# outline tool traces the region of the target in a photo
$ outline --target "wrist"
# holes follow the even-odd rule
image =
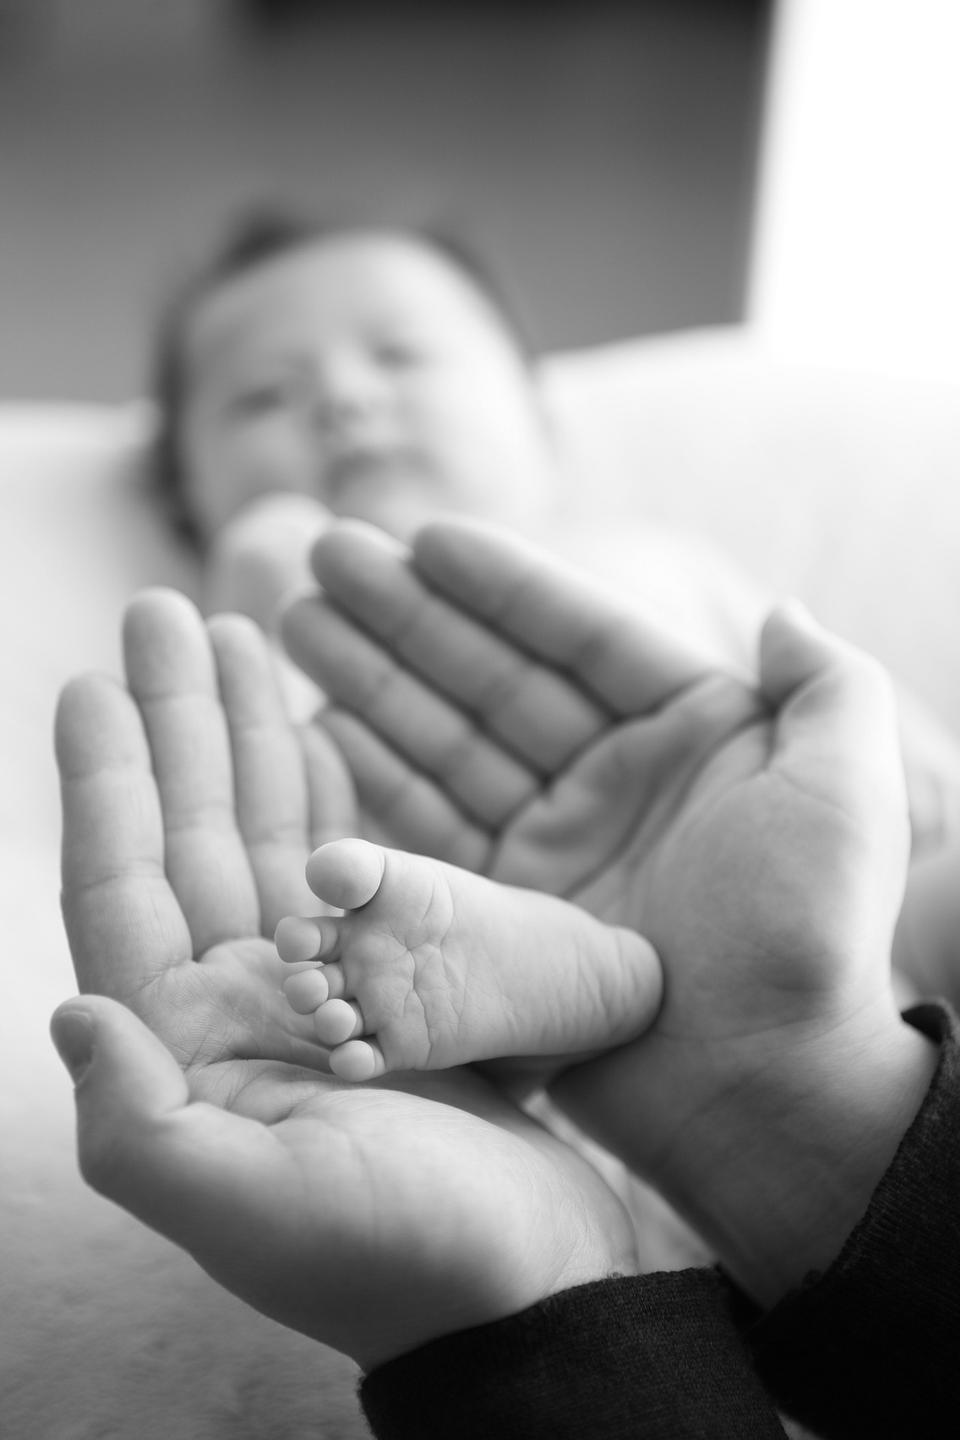
[[[729,1091],[730,1116],[704,1115],[706,1125],[694,1128],[663,1181],[665,1192],[706,1238],[734,1278],[760,1305],[771,1306],[812,1271],[822,1271],[834,1260],[863,1212],[926,1096],[939,1057],[936,1046],[903,1021],[890,1002],[848,1018],[843,1024],[802,1037],[786,1052],[781,1038],[779,1053],[760,1054]]]
[[[531,1138],[520,1166],[502,1171],[492,1186],[475,1173],[464,1193],[470,1196],[456,1223],[448,1227],[442,1255],[438,1217],[434,1219],[427,1248],[413,1247],[421,1273],[413,1272],[414,1284],[389,1284],[390,1299],[364,1307],[358,1312],[359,1344],[344,1347],[366,1372],[430,1342],[476,1327],[493,1325],[576,1288],[617,1277],[635,1276],[638,1269],[636,1232],[623,1203],[589,1161],[551,1133],[518,1113],[519,1133]],[[442,1082],[427,1087],[434,1096],[444,1094]],[[512,1137],[504,1136],[509,1151],[514,1149]],[[437,1072],[438,1078],[455,1072]]]

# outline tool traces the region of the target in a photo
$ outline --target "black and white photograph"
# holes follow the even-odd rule
[[[564,0],[453,6],[402,0],[0,0],[0,901],[6,925],[0,1027],[0,1438],[26,1440],[944,1440],[960,1415],[960,255],[960,10],[954,0]]]

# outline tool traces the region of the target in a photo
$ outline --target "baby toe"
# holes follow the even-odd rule
[[[344,996],[347,988],[346,981],[342,964],[335,962],[323,965],[323,973],[327,988],[327,999],[338,999]]]
[[[312,1013],[330,998],[330,989],[324,969],[316,969],[300,972],[289,977],[283,983],[284,995],[294,1011],[302,1015],[307,1015]]]
[[[329,1046],[338,1046],[364,1033],[365,1027],[359,1007],[351,1002],[339,998],[329,1000],[317,1009],[314,1016],[314,1023],[316,1034],[322,1043]]]
[[[351,1040],[335,1048],[330,1055],[330,1066],[333,1073],[343,1080],[355,1083],[360,1083],[378,1078],[386,1072],[386,1064],[380,1047],[373,1042],[364,1040]]]
[[[331,953],[336,946],[338,933],[336,922],[324,917],[310,917],[288,916],[280,920],[276,928],[274,939],[280,959],[287,963],[301,963],[318,959]]]
[[[316,895],[330,904],[348,910],[356,909],[368,903],[378,891],[386,867],[386,855],[379,846],[358,838],[348,838],[330,842],[315,850],[307,862],[306,874],[308,883]]]

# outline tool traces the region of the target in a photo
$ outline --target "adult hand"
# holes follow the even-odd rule
[[[509,881],[562,893],[611,922],[631,925],[657,945],[668,973],[667,995],[655,1032],[682,1031],[694,1042],[766,1029],[772,1002],[781,1021],[805,1020],[808,1001],[820,1012],[822,990],[848,992],[884,956],[902,896],[909,840],[893,698],[879,666],[784,611],[768,623],[761,642],[759,688],[709,666],[656,628],[578,584],[572,573],[508,536],[450,522],[426,527],[409,555],[371,530],[342,524],[316,546],[315,563],[325,594],[296,601],[285,617],[285,638],[295,657],[321,683],[333,703],[323,720],[350,762],[362,800],[397,838]],[[734,984],[748,953],[769,953],[764,975]]]
[[[528,885],[576,900],[611,921],[631,921],[636,852],[648,850],[651,834],[670,821],[671,801],[705,758],[765,709],[758,696],[584,582],[572,571],[505,534],[453,521],[425,526],[411,551],[357,521],[337,524],[314,548],[313,564],[324,593],[296,599],[283,618],[283,640],[294,661],[325,689],[330,703],[319,718],[348,760],[363,808],[397,843],[515,884]]]
[[[233,616],[204,623],[183,598],[157,591],[133,603],[124,628],[128,690],[96,676],[72,681],[62,696],[56,729],[64,808],[63,910],[82,995],[60,1007],[53,1020],[54,1040],[77,1077],[79,1162],[91,1185],[182,1246],[222,1284],[266,1314],[350,1354],[367,1368],[444,1333],[513,1313],[557,1290],[633,1266],[633,1231],[625,1212],[591,1167],[468,1070],[418,1078],[415,1087],[348,1087],[324,1074],[325,1054],[279,992],[282,967],[268,936],[280,914],[304,908],[303,861],[319,842],[353,826],[350,792],[336,754],[320,734],[300,735],[286,722],[271,674],[269,650],[255,627]]]
[[[507,537],[447,523],[422,531],[410,556],[357,528],[334,530],[315,550],[315,567],[326,598],[296,602],[284,622],[287,645],[334,701],[326,722],[352,765],[362,802],[405,844],[434,851],[513,882],[550,888],[648,936],[663,961],[667,985],[661,1015],[643,1040],[566,1077],[554,1091],[583,1122],[679,1205],[762,1298],[773,1298],[805,1262],[831,1258],[892,1153],[929,1079],[929,1048],[899,1020],[889,983],[890,950],[906,872],[909,832],[895,711],[887,680],[873,663],[784,611],[767,624],[761,648],[759,690],[716,671],[529,548]],[[798,1171],[803,1126],[827,1117]]]
[[[107,677],[86,674],[67,684],[59,700],[55,734],[63,810],[62,907],[80,989],[118,998],[142,1017],[189,1072],[201,1072],[207,1099],[236,1094],[236,1058],[268,1053],[268,1058],[324,1070],[327,1058],[306,1023],[291,1017],[278,988],[282,969],[272,942],[273,928],[290,905],[310,903],[302,867],[313,845],[353,830],[355,809],[350,779],[334,746],[312,727],[298,730],[288,722],[274,677],[272,655],[255,625],[238,617],[218,617],[207,629],[193,605],[173,592],[147,592],[130,605],[123,624],[127,689]]]

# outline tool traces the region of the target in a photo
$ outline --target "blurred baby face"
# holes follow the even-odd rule
[[[338,514],[359,516],[404,536],[429,515],[452,510],[516,522],[539,507],[551,483],[551,455],[534,383],[512,337],[486,297],[442,255],[403,235],[358,233],[319,240],[264,263],[206,295],[192,315],[185,343],[186,401],[182,437],[187,504],[202,534],[209,539],[249,501],[278,490],[314,495]]]

